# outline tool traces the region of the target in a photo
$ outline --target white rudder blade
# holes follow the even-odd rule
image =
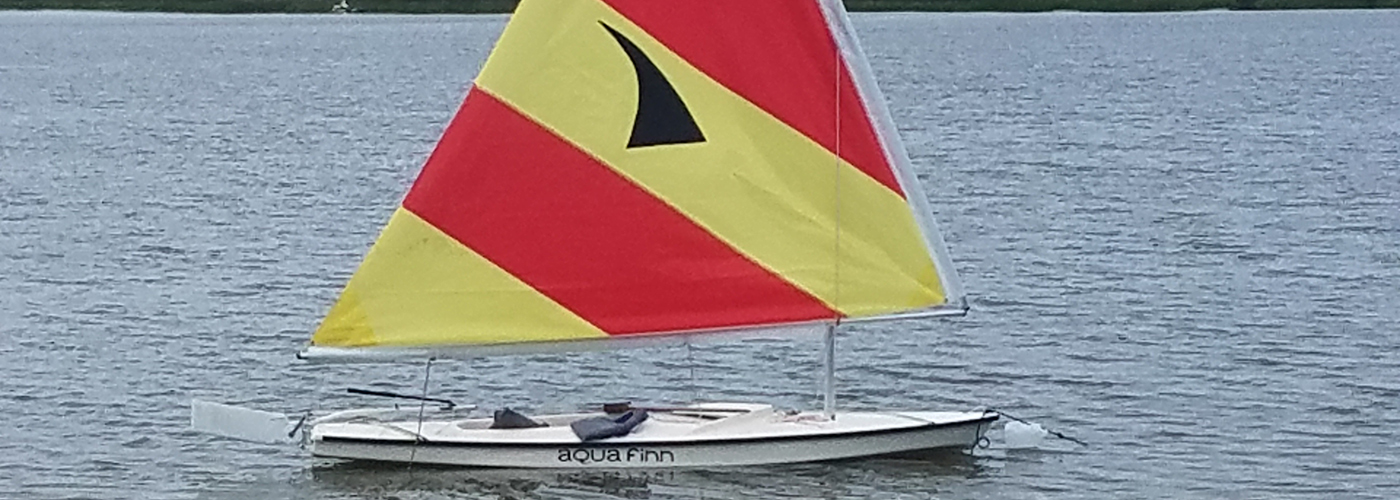
[[[1048,433],[1043,427],[1038,424],[1026,422],[1011,421],[1006,423],[1003,431],[1005,446],[1009,449],[1015,449],[1034,448],[1039,447]]]
[[[268,443],[279,443],[292,441],[289,433],[292,423],[285,414],[257,410],[235,406],[198,400],[191,400],[191,426],[194,430],[240,440]]]

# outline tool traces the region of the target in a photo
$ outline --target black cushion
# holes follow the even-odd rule
[[[645,410],[633,410],[616,417],[592,417],[578,420],[571,423],[571,427],[575,434],[583,441],[589,441],[626,435],[630,433],[635,427],[646,420],[648,415]]]
[[[517,429],[546,427],[548,424],[534,420],[524,415],[509,408],[503,408],[494,412],[493,422],[489,429]]]

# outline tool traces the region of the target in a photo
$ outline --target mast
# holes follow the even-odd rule
[[[823,365],[824,369],[823,386],[823,414],[828,419],[835,419],[835,335],[837,323],[832,321],[825,332],[824,339]]]
[[[843,59],[840,43],[836,40],[837,36],[834,30],[831,34],[833,41],[833,55],[837,63],[834,67],[833,105],[834,133],[833,150],[836,160],[833,165],[835,218],[834,231],[833,278],[834,296],[838,310],[840,302],[841,197],[840,183],[841,165],[841,97],[842,91],[841,76],[846,70],[840,63]],[[823,380],[823,414],[829,420],[835,420],[835,332],[841,318],[837,315],[825,331],[823,354],[824,375]],[[823,11],[823,16],[829,18],[831,14]]]

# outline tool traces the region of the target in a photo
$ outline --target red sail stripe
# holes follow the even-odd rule
[[[406,208],[532,287],[612,335],[711,328],[829,318],[837,314],[815,298],[742,255],[668,205],[481,89],[472,90],[403,203]]]
[[[904,195],[882,149],[844,61],[838,61],[835,44],[817,1],[761,0],[712,0],[685,2],[646,0],[604,0],[605,2],[710,77],[833,152],[835,148],[836,126],[833,116],[836,100],[833,78],[840,63],[840,157],[899,195]]]

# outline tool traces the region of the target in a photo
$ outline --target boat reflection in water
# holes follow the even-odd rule
[[[856,459],[816,463],[706,469],[553,471],[534,469],[467,469],[455,467],[350,461],[320,461],[310,470],[316,488],[354,497],[403,493],[525,498],[563,494],[598,495],[626,498],[649,498],[653,496],[679,496],[713,498],[767,498],[778,496],[823,498],[861,495],[861,485],[906,483],[926,488],[931,477],[968,478],[984,475],[997,459],[954,450],[923,452],[915,457],[906,456]]]

